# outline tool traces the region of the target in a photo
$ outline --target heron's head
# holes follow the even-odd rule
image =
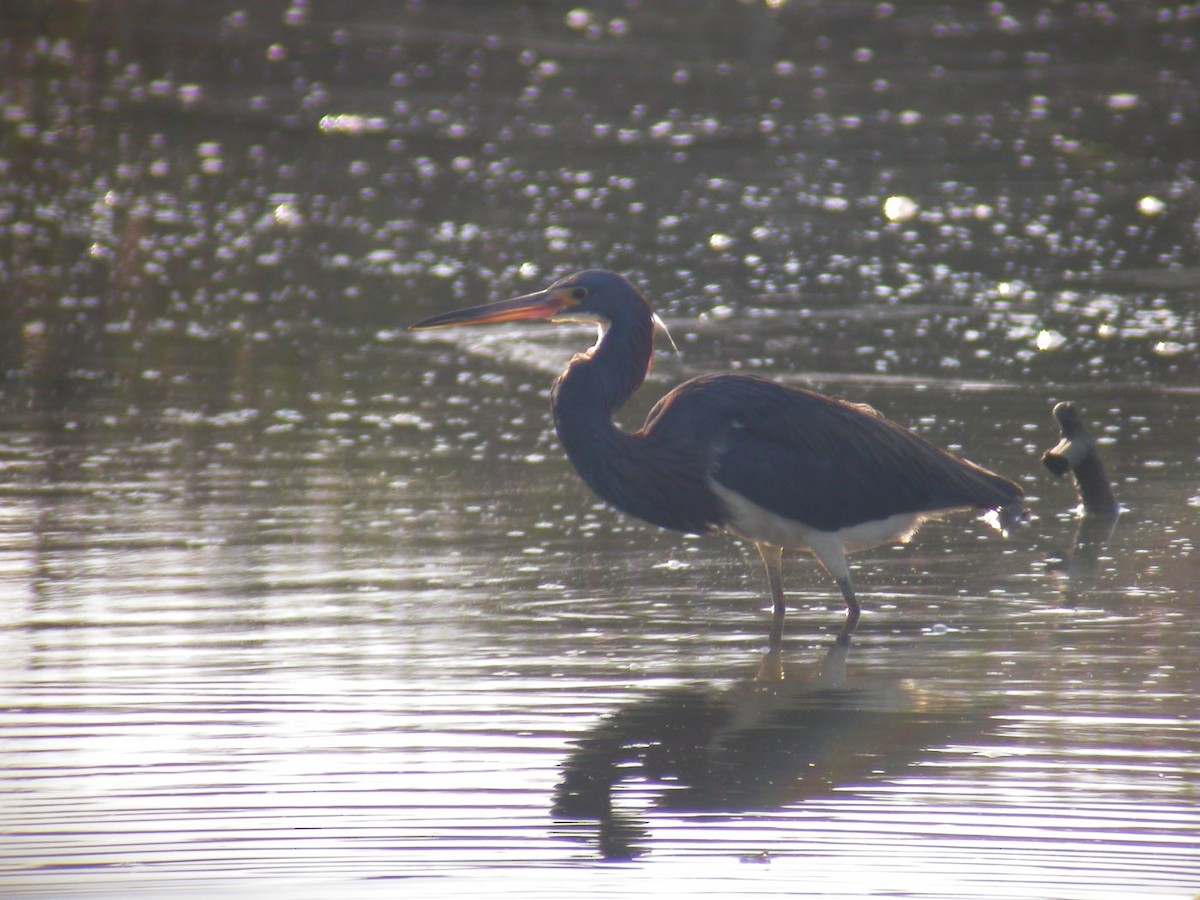
[[[616,323],[648,323],[665,332],[665,328],[639,291],[623,276],[606,270],[587,270],[560,279],[543,290],[511,299],[453,311],[430,317],[410,326],[410,330],[418,330],[502,323],[529,320],[548,320],[554,322],[596,322],[603,328]]]

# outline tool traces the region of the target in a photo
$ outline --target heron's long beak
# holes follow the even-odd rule
[[[444,313],[427,318],[409,327],[409,331],[465,326],[495,324],[517,321],[540,319],[551,319],[578,305],[578,301],[571,297],[568,290],[544,290],[511,299],[462,309]]]

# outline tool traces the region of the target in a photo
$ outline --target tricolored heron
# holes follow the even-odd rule
[[[641,430],[631,433],[617,428],[611,417],[643,383],[651,361],[657,318],[640,292],[624,276],[592,269],[567,277],[536,293],[434,316],[410,327],[417,330],[535,320],[597,322],[601,337],[589,351],[575,356],[554,383],[551,396],[556,431],[574,468],[595,493],[617,509],[661,527],[691,534],[727,530],[754,542],[764,562],[773,602],[768,658],[779,659],[785,610],[781,571],[783,549],[811,551],[840,587],[848,611],[839,638],[848,642],[860,616],[845,553],[911,537],[926,517],[957,509],[1018,511],[1024,491],[1015,483],[944,451],[866,407],[745,374],[716,374],[693,378],[669,392],[651,410]]]

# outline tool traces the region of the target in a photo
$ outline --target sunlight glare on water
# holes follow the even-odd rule
[[[1192,897],[1200,890],[1200,713],[1195,696],[1200,417],[1195,168],[1197,18],[1184,7],[942,6],[665,2],[592,6],[432,3],[185,5],[55,1],[0,12],[0,306],[11,326],[0,331],[0,894],[19,896],[866,896],[1018,898]],[[786,555],[785,681],[755,683],[771,607],[754,547],[732,539],[662,533],[603,506],[570,471],[549,422],[550,379],[596,339],[593,327],[510,327],[410,334],[407,325],[441,311],[536,290],[569,271],[598,265],[629,274],[670,328],[645,386],[618,418],[632,428],[671,386],[703,372],[742,370],[869,404],[922,436],[1021,482],[1033,517],[1007,539],[966,515],[929,523],[907,547],[879,547],[852,560],[864,616],[848,654],[832,642],[844,613],[836,587],[808,557]],[[1071,480],[1050,477],[1040,456],[1061,437],[1049,410],[1071,399],[1096,436],[1123,513],[1115,522],[1079,517]]]

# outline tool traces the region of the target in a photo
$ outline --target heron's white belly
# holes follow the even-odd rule
[[[790,549],[810,550],[824,560],[828,553],[854,552],[894,541],[906,542],[928,516],[916,513],[904,513],[862,523],[833,531],[823,531],[786,517],[775,514],[715,482],[709,482],[731,514],[730,531],[753,541]]]

